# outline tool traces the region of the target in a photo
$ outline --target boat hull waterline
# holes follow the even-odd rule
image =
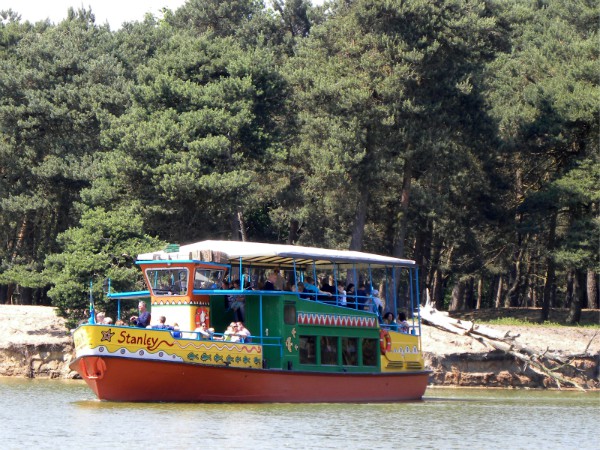
[[[403,373],[323,373],[262,369],[249,369],[204,365],[193,365],[175,362],[167,363],[160,361],[113,357],[81,356],[70,364],[71,369],[78,372],[100,400],[131,402],[196,402],[275,403],[303,403],[332,402],[336,403],[408,401],[421,399],[427,387],[430,371]]]

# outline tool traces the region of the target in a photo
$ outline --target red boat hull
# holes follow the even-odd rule
[[[352,373],[323,373],[233,368],[126,358],[89,356],[83,356],[73,362],[70,367],[78,372],[101,400],[141,402],[218,402],[251,403],[279,402],[292,403],[331,402],[386,402],[416,400],[421,399],[426,389],[430,371],[402,373],[362,374]]]

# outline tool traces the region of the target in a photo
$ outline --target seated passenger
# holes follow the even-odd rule
[[[173,327],[172,328],[172,336],[175,338],[181,338],[182,336],[178,323],[174,323]]]
[[[337,294],[338,296],[337,301],[338,305],[343,306],[347,306],[347,301],[346,292],[344,288],[344,283],[340,281],[340,282],[337,283]]]
[[[232,327],[232,333],[230,336],[229,341],[232,342],[242,342],[242,339],[239,334],[239,328],[237,324]]]
[[[383,319],[383,327],[388,329],[392,331],[398,331],[398,325],[395,323],[393,313],[388,311],[384,314]]]
[[[381,299],[379,296],[379,291],[375,289],[373,289],[371,293],[372,302],[371,307],[373,312],[377,314],[380,318],[383,310],[383,304]]]
[[[194,330],[195,332],[199,333],[199,337],[202,339],[209,339],[213,338],[207,327],[206,323],[202,323],[199,327]]]
[[[308,296],[307,298],[316,299],[318,294],[323,294],[331,296],[332,294],[328,292],[325,292],[319,289],[314,283],[314,279],[311,277],[306,277],[304,281],[304,292],[311,294],[309,298]]]
[[[349,307],[356,308],[355,288],[354,284],[350,283],[346,288],[346,293],[347,303]]]
[[[399,331],[403,333],[409,333],[410,329],[410,326],[407,320],[406,314],[404,312],[400,312],[398,315],[397,323]]]
[[[277,290],[276,286],[277,280],[277,273],[273,271],[268,275],[267,280],[264,284],[262,290],[269,291]]]
[[[100,311],[96,314],[95,321],[96,324],[104,324],[111,325],[113,322],[112,318],[108,317],[106,317],[105,313]]]
[[[356,292],[356,297],[357,297],[356,301],[358,305],[358,309],[365,309],[365,305],[367,302],[367,294],[366,287],[364,283],[361,283],[358,287],[357,291]]]
[[[153,329],[160,329],[173,330],[173,327],[169,325],[166,324],[166,317],[164,316],[160,316],[159,319],[159,323],[150,327]]]
[[[250,339],[251,334],[249,330],[246,328],[242,322],[237,322],[237,328],[238,326],[237,334],[240,338],[240,341],[244,343],[244,342],[247,343],[251,342],[251,337]]]
[[[227,328],[223,334],[223,340],[227,341],[231,341],[231,339],[234,333],[233,327],[234,325],[233,321]]]

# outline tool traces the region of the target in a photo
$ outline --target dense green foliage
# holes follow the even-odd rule
[[[189,0],[182,8],[113,30],[95,24],[92,10],[72,10],[61,24],[23,22],[13,10],[0,13],[0,302],[53,304],[72,321],[83,317],[92,280],[94,298],[103,303],[102,284],[109,277],[116,289],[132,289],[139,280],[131,257],[169,242],[185,243],[203,239],[240,239],[357,249],[415,259],[422,267],[422,283],[440,308],[460,309],[506,306],[542,306],[542,320],[547,320],[550,307],[570,307],[574,323],[583,307],[598,307],[600,173],[598,3],[593,1],[465,0],[338,0],[316,8],[305,0],[274,0],[271,10],[258,0]]]

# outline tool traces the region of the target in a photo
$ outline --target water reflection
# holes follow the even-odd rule
[[[600,393],[448,389],[429,389],[424,400],[418,402],[379,404],[241,404],[112,403],[96,401],[84,383],[79,381],[0,379],[0,389],[2,430],[11,430],[3,439],[3,448],[101,448],[108,444],[121,448],[223,447],[273,449],[287,448],[330,449],[387,449],[407,447],[418,449],[459,449],[468,448],[499,449],[564,448],[597,449],[600,436],[597,421],[600,404]]]

